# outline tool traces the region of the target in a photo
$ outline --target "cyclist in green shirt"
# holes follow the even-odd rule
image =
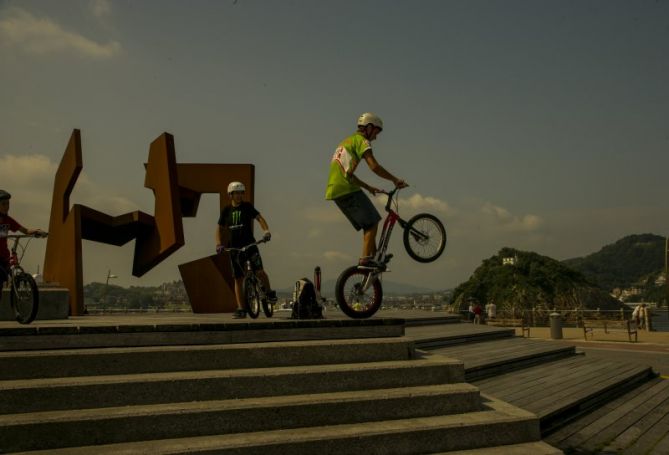
[[[381,190],[362,181],[354,173],[359,163],[364,160],[372,172],[380,177],[390,181],[397,187],[403,188],[409,185],[403,180],[396,177],[379,164],[372,152],[371,142],[375,140],[383,128],[383,122],[377,115],[370,113],[363,113],[358,119],[356,133],[342,141],[337,148],[331,160],[329,178],[326,193],[326,199],[334,201],[356,230],[363,230],[363,247],[360,265],[377,266],[372,259],[376,251],[376,235],[381,217],[367,195],[363,193],[362,188],[374,195]]]

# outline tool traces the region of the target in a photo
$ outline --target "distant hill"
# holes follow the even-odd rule
[[[483,304],[492,301],[496,303],[498,310],[525,309],[536,308],[540,310],[583,308],[609,310],[621,308],[621,303],[588,281],[584,275],[549,257],[530,252],[521,251],[510,248],[504,248],[496,255],[483,261],[482,265],[477,268],[469,280],[459,285],[454,291],[453,300],[454,304],[461,309],[466,309],[468,297],[473,297]]]
[[[612,244],[604,246],[600,251],[583,257],[570,259],[563,261],[564,265],[583,274],[587,279],[601,288],[609,292],[615,288],[628,288],[632,286],[642,284],[650,278],[655,279],[664,270],[664,258],[665,238],[654,234],[628,235]]]

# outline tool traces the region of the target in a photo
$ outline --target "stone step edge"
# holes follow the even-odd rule
[[[563,451],[548,444],[542,441],[540,442],[532,442],[508,445],[502,445],[494,447],[480,448],[468,450],[462,450],[443,452],[434,455],[563,455]]]
[[[354,339],[299,340],[238,343],[232,344],[222,343],[206,345],[187,345],[129,346],[91,348],[83,349],[77,348],[49,350],[5,351],[0,353],[0,359],[22,357],[33,357],[39,359],[46,357],[76,356],[83,357],[97,355],[126,353],[161,352],[201,351],[214,350],[239,350],[251,348],[269,349],[274,348],[288,348],[298,346],[329,346],[334,345],[355,346],[373,344],[413,344],[414,340],[407,337],[395,337],[391,338],[379,337],[374,338]]]
[[[384,440],[391,444],[410,432],[431,433],[444,440],[457,440],[462,445],[462,435],[466,429],[477,432],[475,443],[480,447],[486,438],[481,435],[490,435],[497,445],[539,441],[540,437],[537,417],[533,414],[489,397],[485,404],[486,410],[464,414],[350,424],[248,433],[137,442],[24,452],[25,455],[75,455],[95,453],[99,455],[172,454],[192,454],[200,452],[213,453],[213,451],[236,450],[252,451],[252,453],[284,453],[290,448],[292,454],[312,453],[318,448],[332,450],[334,441],[347,445],[352,444],[361,449],[366,439],[376,447]],[[281,450],[275,452],[270,449]],[[411,444],[419,442],[414,440]]]
[[[356,363],[398,360],[409,360],[417,357],[412,340],[405,337],[343,340],[312,340],[258,343],[166,346],[78,349],[38,351],[17,351],[0,353],[0,381],[7,380],[147,373],[177,371],[271,367],[342,363]]]
[[[371,371],[391,368],[400,370],[417,368],[423,366],[463,367],[463,363],[458,360],[440,356],[430,356],[413,360],[318,365],[291,366],[267,368],[257,368],[222,370],[211,370],[176,372],[150,373],[74,377],[0,381],[0,392],[22,389],[36,389],[48,387],[66,387],[103,384],[105,385],[124,384],[136,382],[155,382],[180,380],[261,376],[265,377],[269,376],[278,377],[283,375],[337,373],[353,370],[366,370]]]
[[[175,414],[185,415],[200,412],[221,412],[245,409],[292,407],[304,405],[343,403],[361,401],[432,396],[436,397],[455,394],[472,394],[480,398],[479,388],[467,383],[454,383],[380,389],[295,395],[290,395],[204,401],[143,405],[136,405],[101,408],[49,411],[0,415],[0,427],[5,428],[37,424],[47,424],[55,422],[73,422],[86,421],[88,425],[98,419],[111,419],[145,417]]]
[[[206,345],[215,344],[229,344],[276,341],[293,341],[323,339],[363,339],[383,337],[391,338],[404,336],[404,324],[380,324],[369,326],[358,325],[344,326],[305,326],[298,329],[289,327],[271,328],[263,328],[259,323],[259,327],[237,328],[228,330],[196,331],[181,330],[169,331],[141,331],[119,333],[112,331],[104,333],[74,333],[15,336],[0,336],[0,351],[15,351],[132,346]]]

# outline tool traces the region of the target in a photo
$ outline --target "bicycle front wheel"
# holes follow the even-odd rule
[[[243,291],[245,298],[246,310],[251,318],[255,319],[259,316],[261,303],[260,300],[260,293],[258,288],[259,284],[256,277],[249,274],[244,278],[243,285]]]
[[[265,293],[265,297],[262,301],[262,305],[263,311],[265,315],[267,318],[271,318],[273,316],[274,312],[274,306],[273,302],[270,302]]]
[[[10,302],[17,321],[22,324],[29,324],[35,319],[38,309],[39,298],[37,284],[31,275],[22,271],[12,279],[12,283],[10,291]]]
[[[343,313],[352,318],[357,319],[369,318],[378,311],[382,302],[382,288],[381,281],[376,277],[370,277],[370,270],[361,270],[356,266],[352,266],[342,272],[337,281],[335,289],[335,296],[338,304]],[[374,282],[368,283],[370,279]]]
[[[419,262],[426,263],[434,261],[443,253],[447,241],[447,237],[445,228],[439,219],[430,214],[418,214],[410,219],[405,226],[403,238],[405,248],[410,257]]]

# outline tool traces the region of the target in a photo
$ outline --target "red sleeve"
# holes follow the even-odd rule
[[[7,220],[9,225],[9,230],[12,231],[19,231],[20,229],[24,229],[22,225],[21,225],[15,220],[11,217],[7,216]]]

